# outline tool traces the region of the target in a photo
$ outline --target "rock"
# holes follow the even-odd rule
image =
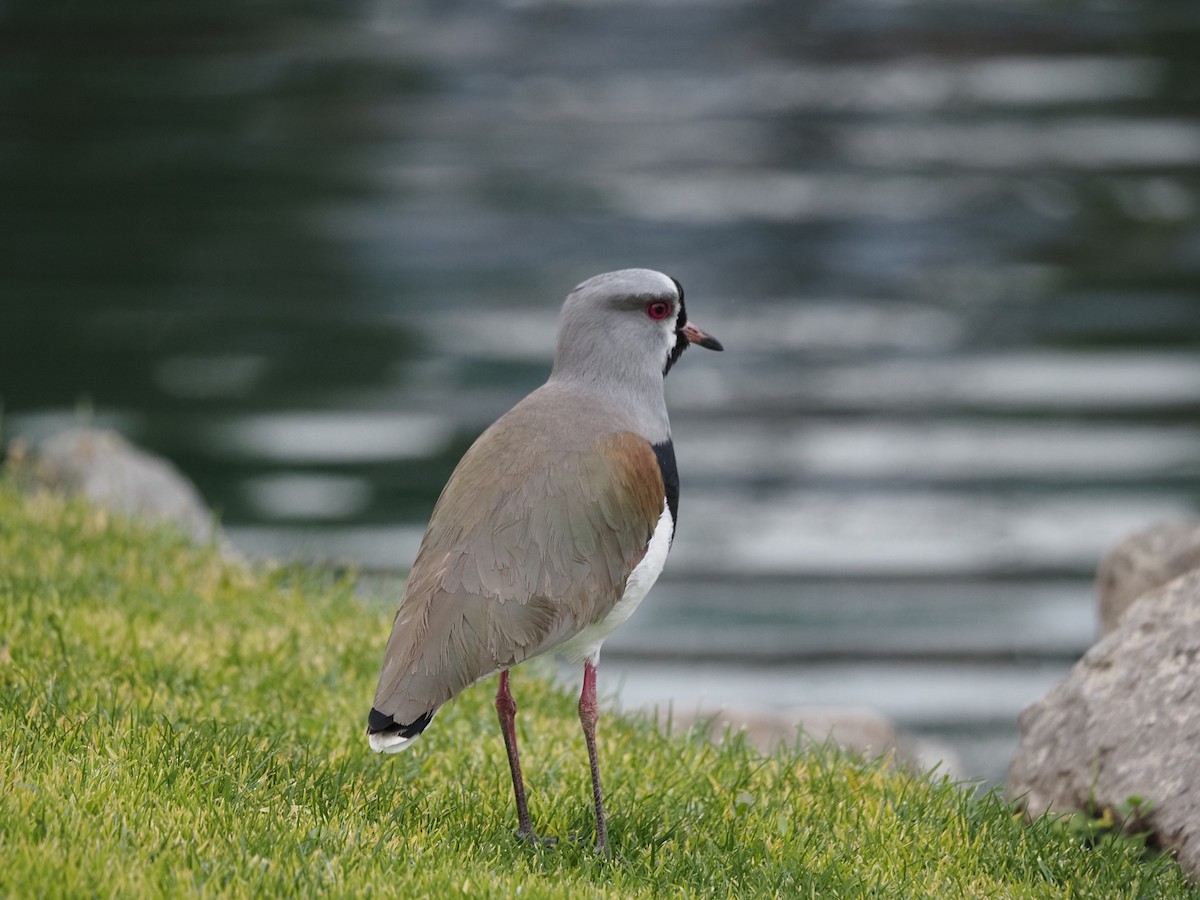
[[[1162,845],[1173,849],[1182,865],[1195,877],[1200,877],[1200,571],[1193,571],[1136,600],[1113,632],[1093,646],[1075,666],[1065,681],[1020,715],[1021,740],[1008,772],[1007,789],[1033,816],[1051,808],[1059,811],[1113,809],[1118,818],[1133,797],[1143,801],[1125,826],[1133,831],[1151,831]]]
[[[1099,633],[1102,638],[1115,628],[1121,616],[1134,600],[1146,593],[1193,569],[1200,567],[1200,520],[1186,520],[1160,523],[1125,537],[1101,560],[1096,579],[1098,598]]]
[[[169,462],[135,447],[113,430],[78,428],[60,432],[42,441],[28,460],[19,448],[10,455],[10,466],[34,484],[55,490],[81,494],[94,504],[115,513],[152,522],[173,524],[197,543],[206,544],[215,540],[226,558],[239,558],[193,484]]]
[[[764,753],[771,753],[782,744],[792,745],[800,738],[805,744],[820,743],[828,739],[844,750],[869,758],[891,754],[897,764],[910,771],[920,774],[935,770],[938,776],[960,777],[961,765],[954,751],[947,747],[899,732],[886,717],[872,710],[828,707],[799,707],[783,712],[769,712],[758,710],[699,709],[691,714],[672,713],[670,721],[673,730],[704,726],[711,741],[720,742],[729,733],[745,732],[748,741]],[[666,715],[659,714],[659,727],[666,727]]]

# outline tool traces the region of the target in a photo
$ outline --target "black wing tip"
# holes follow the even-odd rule
[[[434,715],[434,711],[430,711],[421,715],[411,723],[407,724],[398,723],[392,716],[384,713],[373,707],[368,717],[367,734],[396,734],[403,738],[410,739],[422,733],[432,720]]]

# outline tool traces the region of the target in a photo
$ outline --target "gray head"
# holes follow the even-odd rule
[[[691,342],[715,351],[723,349],[721,344],[688,321],[682,287],[677,281],[657,271],[645,269],[626,269],[598,275],[577,286],[567,297],[561,312],[556,354],[551,378],[586,382],[615,393],[662,398],[662,379]]]

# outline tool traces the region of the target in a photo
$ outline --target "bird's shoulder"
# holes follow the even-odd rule
[[[528,396],[483,433],[462,458],[442,492],[431,519],[425,542],[448,550],[513,529],[526,535],[529,543],[545,548],[564,528],[578,545],[571,557],[587,551],[589,532],[583,524],[590,521],[593,540],[626,530],[647,542],[664,504],[665,488],[659,460],[652,445],[614,411],[594,408],[601,403],[585,393],[541,389]]]
[[[662,481],[653,445],[637,433],[635,423],[595,393],[549,384],[530,394],[479,436],[459,463],[448,482],[439,508],[453,502],[457,495],[466,491],[478,501],[483,494],[504,497],[523,505],[554,494],[564,494],[585,502],[592,493],[602,493],[610,485]],[[656,502],[655,517],[661,510],[661,492]],[[478,509],[478,502],[469,505]]]

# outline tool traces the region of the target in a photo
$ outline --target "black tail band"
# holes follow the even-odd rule
[[[393,717],[372,708],[369,715],[367,730],[368,734],[384,733],[389,734],[397,734],[401,737],[408,739],[417,736],[428,726],[434,715],[433,710],[420,716],[411,723],[405,724],[396,722]]]

